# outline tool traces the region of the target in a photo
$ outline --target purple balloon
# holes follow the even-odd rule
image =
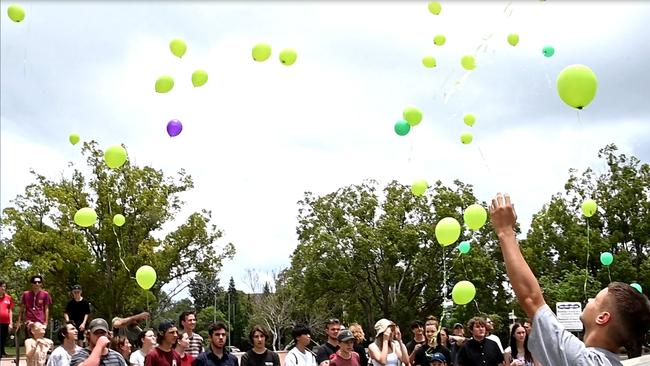
[[[167,123],[167,131],[170,137],[174,137],[180,134],[182,130],[182,124],[179,120],[175,119],[172,120]]]

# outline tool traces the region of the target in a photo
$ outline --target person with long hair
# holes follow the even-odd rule
[[[528,335],[524,326],[516,322],[511,328],[509,346],[505,349],[504,354],[506,366],[535,366],[539,364],[535,362],[528,348]]]
[[[387,319],[381,319],[375,323],[376,338],[374,342],[370,344],[368,349],[371,361],[374,366],[399,366],[403,363],[409,365],[409,356],[401,337],[401,332],[394,322]]]
[[[110,343],[110,348],[117,352],[121,354],[125,360],[128,360],[131,353],[131,345],[127,337],[122,335],[113,336]]]
[[[355,342],[353,347],[353,351],[359,353],[361,366],[368,366],[369,362],[366,350],[364,346],[364,342],[366,341],[365,336],[363,329],[361,325],[357,323],[352,323],[349,325],[349,329],[355,337]]]

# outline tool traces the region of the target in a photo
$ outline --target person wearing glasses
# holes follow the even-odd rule
[[[19,328],[23,318],[25,321],[25,327],[26,339],[32,337],[30,324],[36,322],[41,323],[45,330],[47,326],[49,318],[49,306],[53,303],[48,292],[42,289],[43,283],[43,278],[39,275],[35,275],[30,278],[31,290],[24,291],[21,297],[21,305],[18,317],[17,327]]]

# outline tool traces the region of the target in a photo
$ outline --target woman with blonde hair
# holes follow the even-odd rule
[[[406,347],[402,341],[401,332],[394,322],[387,319],[381,319],[375,323],[376,338],[372,344],[370,344],[368,349],[371,361],[373,366],[399,366],[403,363],[409,365],[409,356]]]
[[[54,349],[53,341],[44,337],[45,333],[45,326],[39,322],[34,322],[29,325],[32,337],[25,340],[26,362],[27,366],[45,366],[47,361],[48,353]]]
[[[360,362],[361,366],[368,366],[369,362],[368,356],[366,350],[364,346],[364,342],[366,341],[365,336],[363,329],[360,324],[356,323],[352,323],[349,325],[349,329],[355,337],[355,342],[353,348],[353,350],[359,354],[360,358]]]

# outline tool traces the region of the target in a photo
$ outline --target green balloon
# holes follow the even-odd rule
[[[468,113],[463,116],[463,120],[466,125],[471,127],[475,124],[476,120],[476,118],[473,114],[469,113]]]
[[[597,203],[592,199],[586,199],[582,204],[581,208],[584,216],[589,217],[593,216],[597,211],[598,207]]]
[[[586,107],[594,98],[597,92],[598,82],[595,74],[589,67],[582,65],[570,65],[561,71],[557,79],[557,90],[560,97],[567,105],[579,109]]]
[[[608,266],[612,264],[614,259],[612,253],[608,252],[602,252],[600,256],[600,260],[603,265]]]
[[[262,62],[268,59],[271,55],[272,50],[270,45],[269,45],[265,43],[258,43],[253,47],[252,54],[253,59],[258,62]]]
[[[433,68],[437,66],[436,59],[432,56],[425,56],[422,60],[423,65],[428,68]]]
[[[288,49],[283,49],[280,53],[279,58],[282,64],[286,66],[289,66],[294,64],[297,58],[297,54],[295,50],[294,49],[286,48]]]
[[[487,212],[484,207],[478,204],[473,204],[466,208],[464,212],[464,221],[467,226],[472,230],[477,230],[481,228],[485,224],[487,220]]]
[[[438,242],[443,246],[447,246],[452,244],[457,241],[460,235],[461,229],[459,222],[455,219],[451,217],[446,217],[439,221],[435,228],[435,235]]]
[[[476,294],[476,288],[471,282],[467,281],[460,281],[453,287],[452,292],[452,299],[456,304],[460,305],[464,305],[472,301]]]
[[[175,38],[177,39],[173,39],[170,43],[170,49],[172,53],[176,56],[180,58],[184,55],[187,49],[187,46],[184,40],[180,38]]]
[[[433,1],[428,3],[428,8],[431,13],[435,15],[439,15],[441,11],[441,5],[439,2]]]
[[[416,196],[421,196],[424,194],[428,187],[428,183],[424,180],[415,180],[412,184],[411,188],[411,192]]]
[[[194,86],[195,87],[199,87],[205,84],[208,80],[208,75],[206,71],[201,69],[194,71],[192,75],[192,82]]]
[[[517,34],[509,34],[507,38],[508,43],[513,47],[517,45],[519,41],[519,35]]]
[[[394,127],[395,132],[400,136],[404,136],[408,134],[410,130],[410,124],[406,121],[402,120],[398,120],[400,121],[397,121]]]
[[[421,122],[422,118],[422,112],[418,109],[414,107],[408,107],[404,109],[403,114],[403,119],[407,121],[410,126],[415,126],[419,124]]]
[[[546,45],[548,46],[544,46],[542,51],[544,56],[546,57],[550,57],[553,56],[555,51],[553,47]]]
[[[444,35],[440,34],[434,37],[434,44],[438,46],[440,46],[444,45],[446,41],[446,37]]]
[[[139,286],[145,290],[150,289],[155,284],[157,277],[156,272],[154,268],[148,265],[143,265],[137,270],[136,275],[136,280]]]
[[[155,86],[155,91],[159,93],[166,93],[170,91],[174,86],[174,81],[172,77],[170,76],[162,76],[156,81]]]
[[[639,293],[643,293],[641,285],[637,283],[631,283],[630,286],[636,289]]]
[[[86,207],[81,209],[80,209],[75,213],[74,218],[74,222],[78,225],[82,227],[89,227],[95,224],[97,219],[97,215],[93,208]]]
[[[461,58],[461,64],[464,69],[468,70],[472,70],[476,68],[476,62],[474,56],[468,55],[466,55]]]
[[[10,5],[7,10],[8,16],[12,21],[16,22],[20,22],[24,20],[25,16],[25,10],[19,5],[17,5],[13,4],[15,5]]]
[[[127,151],[120,145],[115,145],[108,148],[104,153],[104,159],[106,163],[109,168],[114,169],[121,167],[126,161],[127,157]]]
[[[72,145],[76,145],[80,140],[80,136],[77,134],[74,133],[69,135],[69,141]]]
[[[113,221],[114,225],[118,226],[120,227],[124,225],[126,220],[124,216],[120,214],[116,214],[115,216],[114,214]]]
[[[470,242],[468,241],[464,241],[459,244],[458,248],[461,254],[465,254],[469,252],[471,248]]]
[[[463,144],[469,144],[473,141],[473,137],[472,133],[468,132],[464,132],[463,134],[462,132],[460,139]]]

